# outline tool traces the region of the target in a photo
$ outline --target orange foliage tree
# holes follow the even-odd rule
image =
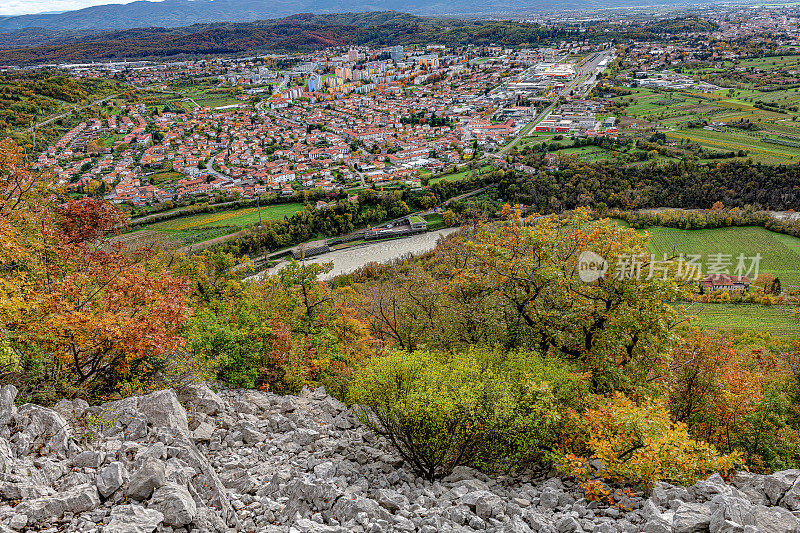
[[[39,388],[43,383],[55,381],[53,395],[106,395],[115,391],[134,366],[140,376],[166,365],[169,358],[183,343],[181,332],[190,310],[186,302],[188,282],[157,268],[153,254],[143,251],[127,253],[111,238],[125,225],[125,216],[105,201],[91,198],[62,201],[51,183],[27,169],[20,149],[9,142],[0,145],[0,238],[3,242],[0,305],[4,341],[14,354],[13,362],[22,388],[40,396],[47,394]]]

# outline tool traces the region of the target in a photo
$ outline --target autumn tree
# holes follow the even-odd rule
[[[28,171],[19,148],[7,142],[0,145],[0,195],[0,222],[3,226],[3,270],[0,276],[0,304],[4,340],[17,354],[16,379],[26,393],[47,400],[46,394],[104,396],[119,390],[123,383],[144,382],[156,372],[167,370],[183,342],[181,331],[190,310],[185,302],[188,283],[159,268],[151,253],[127,253],[112,237],[125,225],[125,217],[107,202],[93,198],[62,201],[48,179]]]
[[[592,221],[586,211],[579,211],[563,220],[553,217],[512,218],[503,223],[479,225],[471,234],[464,235],[465,259],[451,259],[454,284],[470,283],[497,297],[503,311],[513,320],[520,320],[514,326],[522,341],[532,344],[544,354],[558,355],[580,363],[592,372],[596,390],[634,389],[652,369],[658,367],[670,340],[670,330],[680,319],[668,303],[680,294],[671,263],[652,257],[646,246],[646,237],[633,230],[617,226],[608,220]],[[606,262],[604,274],[586,282],[579,275],[581,254],[591,252]]]

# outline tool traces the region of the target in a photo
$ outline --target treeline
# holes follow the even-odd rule
[[[360,45],[384,46],[390,44],[408,45],[435,42],[451,46],[500,44],[510,46],[550,43],[577,35],[574,31],[506,21],[455,21],[447,19],[426,19],[418,17],[348,17],[297,15],[288,18],[247,23],[225,23],[199,24],[177,28],[139,28],[131,30],[106,32],[82,37],[66,43],[0,51],[0,63],[21,64],[75,60],[145,57],[162,57],[180,54],[210,54],[233,53],[248,50],[269,50],[293,52],[311,51],[333,46]]]
[[[626,210],[665,207],[693,209],[708,209],[718,201],[728,207],[751,207],[755,210],[800,210],[800,167],[779,165],[773,166],[736,161],[731,161],[702,165],[686,162],[658,166],[654,165],[623,167],[600,163],[592,163],[572,158],[562,158],[558,171],[542,172],[531,174],[509,170],[496,172],[498,197],[510,203],[521,203],[543,213],[584,206]],[[531,161],[531,165],[541,167],[542,161]]]
[[[491,178],[484,181],[479,178],[471,180],[463,180],[456,182],[440,182],[423,191],[405,189],[384,193],[369,189],[359,192],[358,203],[352,202],[345,198],[330,202],[327,208],[313,209],[307,201],[306,209],[282,220],[265,221],[261,228],[252,228],[245,235],[218,245],[215,249],[237,255],[246,255],[251,256],[265,253],[320,237],[331,237],[345,234],[366,226],[379,224],[389,220],[402,217],[414,211],[431,208],[448,199],[473,189],[476,183],[491,183]]]
[[[145,225],[190,215],[209,213],[256,206],[260,204],[264,206],[291,203],[304,203],[315,202],[323,198],[332,199],[323,189],[317,189],[298,192],[290,196],[264,195],[258,200],[254,199],[244,199],[230,201],[223,199],[216,203],[206,202],[187,204],[183,208],[174,210],[168,206],[168,202],[161,204],[167,212],[160,212],[160,208],[150,208],[153,210],[129,222],[129,227],[134,228]],[[343,198],[343,193],[337,192],[333,199]]]
[[[305,210],[294,213],[291,217],[265,222],[262,228],[255,228],[246,235],[220,245],[218,249],[238,255],[253,255],[278,249],[307,241],[319,236],[329,237],[349,233],[362,226],[378,224],[388,219],[398,218],[409,214],[410,210],[408,206],[402,199],[402,193],[396,192],[381,194],[371,190],[359,193],[359,202],[352,202],[346,199],[339,200],[325,208],[317,209],[308,204]]]
[[[735,209],[717,209],[697,211],[676,210],[653,211],[647,212],[612,210],[606,214],[611,217],[624,220],[631,226],[637,229],[644,229],[657,226],[683,229],[687,230],[720,228],[725,227],[760,226],[775,232],[800,237],[800,221],[779,220],[763,212],[757,212],[750,209]]]

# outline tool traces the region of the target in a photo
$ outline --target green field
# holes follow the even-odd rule
[[[173,183],[178,181],[181,179],[185,178],[185,175],[181,173],[173,171],[164,171],[153,174],[147,175],[146,174],[145,178],[152,180],[154,184]]]
[[[776,335],[792,337],[800,337],[800,322],[792,316],[792,306],[765,306],[754,304],[711,304],[693,303],[680,310],[699,318],[697,325],[711,329],[737,331],[769,331]]]
[[[650,236],[650,248],[659,258],[663,254],[673,255],[682,254],[701,254],[703,264],[707,263],[709,254],[726,254],[731,256],[732,266],[729,272],[733,274],[737,263],[736,258],[741,254],[748,258],[760,254],[762,258],[759,267],[759,272],[769,272],[775,274],[785,286],[800,286],[800,239],[786,235],[775,233],[760,227],[736,227],[700,230],[686,230],[658,227],[646,229]],[[750,265],[749,259],[746,264]]]
[[[689,91],[680,91],[631,88],[632,94],[614,97],[614,101],[625,106],[620,116],[622,130],[632,123],[637,123],[637,132],[643,129],[654,128],[665,132],[669,140],[689,139],[710,151],[745,151],[747,157],[756,162],[771,164],[794,163],[800,160],[800,146],[787,146],[785,141],[795,142],[794,137],[800,137],[800,125],[797,121],[800,116],[800,93],[795,89],[764,91],[740,88],[722,89],[710,94],[702,94]],[[749,130],[737,129],[728,125],[739,121],[747,121],[755,126]],[[688,127],[691,121],[705,122],[717,131],[706,130],[701,127]],[[779,58],[766,58],[770,66],[773,61],[780,63]],[[780,106],[780,109],[757,107],[764,105]],[[795,57],[789,61],[792,66],[799,58]],[[778,142],[764,142],[764,138]]]
[[[181,217],[146,225],[140,229],[166,232],[180,232],[188,230],[197,230],[203,228],[209,228],[227,226],[244,227],[259,223],[259,213],[256,207],[223,211],[215,213],[206,213]],[[281,219],[303,209],[302,204],[294,203],[261,207],[261,220],[272,220]]]
[[[433,178],[430,180],[430,184],[432,185],[441,181],[457,181],[469,176],[470,177],[475,173],[482,173],[486,172],[491,169],[491,165],[485,165],[479,169],[474,170],[466,170],[455,173]]]

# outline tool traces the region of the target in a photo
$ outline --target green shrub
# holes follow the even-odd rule
[[[469,465],[490,471],[509,470],[530,461],[541,459],[551,452],[566,408],[580,402],[586,390],[583,377],[570,373],[567,368],[555,362],[546,362],[537,355],[526,353],[503,354],[499,351],[475,348],[467,352],[454,354],[430,351],[396,352],[372,360],[354,375],[349,391],[349,399],[359,405],[361,419],[373,432],[386,438],[418,475],[430,480],[448,475],[456,465]]]

